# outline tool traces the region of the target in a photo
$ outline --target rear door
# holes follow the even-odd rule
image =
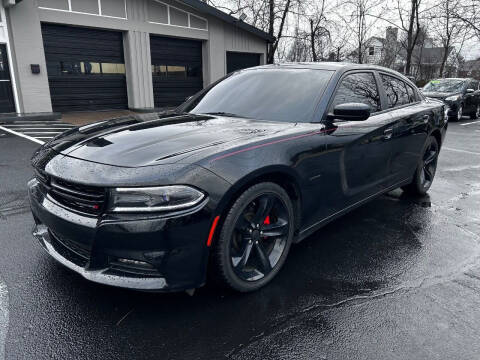
[[[420,154],[426,139],[428,127],[427,124],[433,115],[428,107],[423,106],[420,95],[414,88],[399,78],[391,74],[384,73],[380,73],[383,90],[385,91],[386,99],[390,117],[388,129],[391,129],[392,135],[388,142],[389,150],[391,154],[388,181],[389,185],[392,186],[412,177],[417,165]]]

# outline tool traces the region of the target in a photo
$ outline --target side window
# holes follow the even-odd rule
[[[345,103],[363,103],[369,105],[372,113],[381,110],[380,98],[375,79],[372,73],[355,73],[345,76],[341,81],[341,83],[336,92],[332,105],[332,110],[337,105]]]
[[[388,107],[392,108],[410,103],[411,102],[407,91],[406,84],[402,81],[388,75],[382,74],[381,76],[383,85],[386,92],[388,103]]]

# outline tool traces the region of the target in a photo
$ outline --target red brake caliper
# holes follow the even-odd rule
[[[270,225],[270,216],[269,215],[265,218],[264,223],[264,225]]]

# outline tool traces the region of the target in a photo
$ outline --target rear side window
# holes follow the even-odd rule
[[[411,102],[407,89],[406,84],[402,81],[394,77],[383,74],[381,75],[383,86],[386,92],[388,103],[388,108],[392,108],[400,106],[407,104]]]
[[[381,107],[379,93],[373,73],[356,73],[345,76],[341,81],[341,83],[336,92],[333,102],[332,109],[337,105],[347,103],[361,103],[369,105],[371,108],[371,112],[379,111]]]

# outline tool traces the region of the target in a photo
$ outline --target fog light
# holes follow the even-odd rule
[[[132,265],[143,266],[147,267],[151,267],[151,265],[149,263],[141,261],[129,259],[122,258],[118,258],[118,261],[125,264]]]

